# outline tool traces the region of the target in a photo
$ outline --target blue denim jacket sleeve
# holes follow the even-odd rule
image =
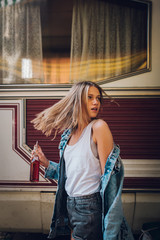
[[[59,164],[51,161],[49,161],[49,165],[48,168],[45,169],[45,178],[58,180],[59,172]]]
[[[131,232],[130,227],[128,226],[123,214],[123,210],[122,206],[121,195],[123,185],[124,173],[124,169],[123,164],[119,155],[120,154],[120,150],[119,146],[115,145],[114,144],[114,148],[107,160],[105,168],[104,174],[101,179],[101,192],[102,200],[103,230],[102,228],[103,234],[103,240],[116,240],[120,239],[129,240],[133,240],[133,236]]]

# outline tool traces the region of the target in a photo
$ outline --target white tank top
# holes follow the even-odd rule
[[[65,188],[68,195],[73,197],[86,195],[94,193],[99,191],[100,189],[101,168],[99,159],[95,156],[95,152],[93,155],[93,151],[91,145],[92,144],[94,144],[96,149],[96,146],[92,139],[92,126],[94,121],[87,125],[87,126],[83,131],[77,143],[71,146],[67,145],[64,151],[64,155],[66,171],[66,181]]]

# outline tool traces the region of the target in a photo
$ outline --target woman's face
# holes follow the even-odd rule
[[[99,90],[95,87],[93,86],[91,86],[88,91],[88,97],[87,108],[88,114],[90,118],[95,118],[98,114],[100,107],[100,102],[101,98]]]

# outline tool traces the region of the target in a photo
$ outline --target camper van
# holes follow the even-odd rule
[[[107,95],[104,100],[99,116],[107,122],[113,134],[114,142],[120,146],[120,155],[123,162],[125,171],[122,195],[124,214],[134,233],[139,233],[144,223],[160,221],[160,63],[160,0],[127,0],[123,1],[97,0],[1,0],[0,5],[0,231],[14,231],[47,233],[50,227],[57,186],[57,181],[45,179],[45,169],[41,165],[39,169],[39,181],[31,181],[31,152],[37,140],[49,160],[59,163],[59,152],[58,147],[61,133],[54,139],[54,132],[50,137],[46,137],[42,132],[35,130],[31,122],[39,112],[53,105],[66,95],[74,83],[83,80],[90,80],[95,82],[103,88]]]

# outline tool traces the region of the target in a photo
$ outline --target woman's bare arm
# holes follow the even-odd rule
[[[98,119],[93,125],[93,141],[97,144],[98,154],[99,156],[102,173],[102,174],[104,173],[104,169],[106,162],[107,159],[109,155],[113,148],[113,139],[112,134],[110,130],[108,125],[107,124],[104,120]]]

